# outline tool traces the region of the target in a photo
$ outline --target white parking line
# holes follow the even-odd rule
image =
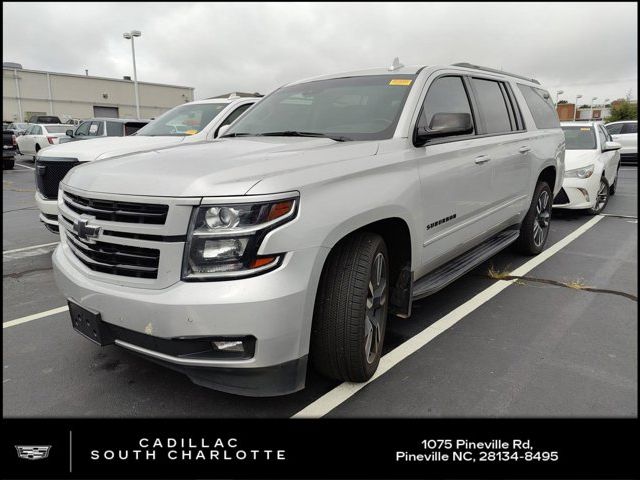
[[[458,322],[512,284],[516,280],[499,280],[422,331],[382,357],[377,370],[370,380],[364,383],[343,383],[316,400],[291,417],[293,418],[320,418],[344,402],[364,387],[369,384]],[[596,216],[564,238],[515,270],[510,275],[521,276],[536,267],[583,234],[605,217]]]
[[[15,165],[15,166],[19,166],[27,169],[34,170],[36,169],[33,167],[31,167],[24,165],[21,164],[16,162]]]
[[[43,312],[19,318],[14,320],[8,321],[3,323],[3,329],[35,320],[67,311],[69,306],[65,306]]]
[[[60,242],[53,242],[51,243],[43,244],[27,247],[20,248],[11,250],[3,251],[3,255],[8,254],[25,251],[44,247],[56,245]]]

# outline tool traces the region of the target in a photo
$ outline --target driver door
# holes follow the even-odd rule
[[[421,186],[423,211],[422,266],[426,272],[465,252],[486,229],[485,213],[492,197],[492,179],[493,175],[490,154],[486,141],[476,138],[478,125],[476,115],[473,108],[468,84],[462,76],[446,74],[435,79],[428,88],[418,120],[417,128],[429,128],[436,114],[470,114],[473,122],[473,132],[469,134],[456,134],[434,138],[416,149],[418,167]]]

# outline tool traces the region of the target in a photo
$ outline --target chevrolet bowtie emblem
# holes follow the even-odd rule
[[[95,220],[95,217],[89,215],[83,214],[79,218],[75,220],[73,226],[73,230],[80,239],[90,243],[94,243],[96,241],[94,239],[98,237],[102,227],[93,225],[89,225],[89,221]]]
[[[17,452],[19,458],[29,460],[37,460],[44,459],[48,457],[51,446],[23,446],[15,445]]]

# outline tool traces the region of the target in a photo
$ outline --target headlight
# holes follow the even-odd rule
[[[574,178],[579,178],[583,179],[588,178],[593,174],[594,170],[594,164],[584,167],[565,171],[565,177]]]
[[[263,239],[268,232],[294,218],[297,208],[298,198],[286,198],[258,203],[215,204],[198,206],[193,210],[184,254],[182,280],[212,280],[251,276],[271,270],[280,264],[283,255],[272,255],[260,257],[256,254]]]

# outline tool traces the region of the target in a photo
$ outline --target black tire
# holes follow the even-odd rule
[[[609,198],[610,186],[607,180],[603,175],[601,178],[597,196],[595,206],[587,210],[587,214],[596,215],[602,212],[608,203]]]
[[[553,201],[551,188],[546,182],[540,181],[536,186],[530,207],[520,227],[520,234],[515,244],[516,250],[525,255],[537,255],[544,249],[548,236]],[[544,202],[545,194],[547,203],[540,213],[538,209],[540,202]]]
[[[617,183],[619,175],[619,174],[620,162],[617,167],[615,179],[612,185],[610,186],[609,191],[609,195],[611,196],[615,195],[617,188]]]
[[[378,366],[385,334],[389,299],[389,263],[386,245],[381,236],[368,232],[358,232],[343,240],[334,247],[327,260],[321,277],[315,304],[310,350],[310,359],[316,370],[326,376],[340,381],[363,382],[371,378]],[[382,288],[375,289],[378,293],[382,292],[378,300],[374,300],[369,287],[376,279],[380,256],[382,256],[382,266],[379,270]]]
[[[3,170],[10,170],[14,169],[15,159],[11,158],[12,159],[3,159]]]

